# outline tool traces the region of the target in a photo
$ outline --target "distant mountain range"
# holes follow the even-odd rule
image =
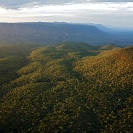
[[[126,38],[120,37],[125,35],[118,35],[117,37],[116,33],[115,35],[116,31],[114,32],[111,31],[106,27],[102,25],[96,24],[79,24],[67,23],[61,22],[63,23],[57,22],[33,22],[31,23],[0,23],[0,43],[1,45],[6,44],[13,44],[30,43],[47,45],[60,42],[70,41],[83,42],[93,45],[103,45],[112,43],[120,46],[125,45],[132,45],[133,43],[133,39],[128,39],[128,35]]]

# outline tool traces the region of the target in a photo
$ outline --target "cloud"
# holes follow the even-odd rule
[[[94,14],[128,14],[133,14],[133,3],[119,3],[113,2],[108,4],[107,2],[99,3],[95,2],[97,3],[75,3],[60,5],[44,5],[40,6],[26,7],[18,8],[20,9],[16,11],[11,9],[7,10],[3,9],[3,11],[1,8],[0,16],[18,16],[22,17],[23,16],[29,17],[34,16],[46,16],[57,15],[62,14],[62,16],[68,14],[68,19],[70,15],[74,15],[73,14],[78,16],[80,12],[81,16],[85,14],[87,15]]]
[[[76,22],[80,22],[85,23],[90,22],[107,24],[114,25],[125,25],[125,24],[129,25],[133,28],[133,2],[128,2],[124,0],[115,0],[113,3],[113,0],[112,1],[106,0],[59,0],[18,0],[6,1],[0,0],[0,14],[1,22],[21,22],[30,21],[28,22],[37,21],[57,21]]]
[[[77,3],[87,2],[87,0],[60,0],[62,1],[58,0],[13,0],[9,1],[11,0],[4,1],[6,0],[1,0],[0,3],[1,8],[2,7],[9,8],[18,9],[16,8],[24,7],[28,5],[28,6],[39,5],[60,5],[70,3],[76,3],[79,2]]]
[[[133,0],[90,0],[90,2],[133,2]]]
[[[127,0],[129,1],[125,0],[1,0],[0,3],[0,7],[2,7],[10,9],[17,9],[23,7],[29,6],[40,5],[59,5],[71,3],[86,3],[101,2],[133,2],[133,0]]]

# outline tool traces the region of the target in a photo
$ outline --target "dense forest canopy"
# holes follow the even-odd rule
[[[16,132],[21,133],[39,133],[47,132],[51,133],[54,132],[93,133],[129,133],[133,132],[133,79],[133,46],[131,46],[124,48],[117,47],[111,44],[104,46],[92,46],[85,43],[68,42],[64,43],[61,43],[49,46],[33,45],[29,44],[25,45],[12,45],[0,46],[0,133],[12,133]]]

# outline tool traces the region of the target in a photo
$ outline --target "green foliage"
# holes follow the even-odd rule
[[[106,50],[110,50],[116,48],[116,46],[112,44],[108,44],[108,45],[103,46],[99,49]]]
[[[25,57],[28,56],[29,52],[38,47],[40,46],[28,44],[24,44],[22,45],[6,45],[0,46],[0,85],[1,87],[0,92],[0,96],[7,92],[8,89],[9,91],[9,88],[5,89],[5,87],[3,90],[2,84],[9,82],[18,77],[18,73],[17,72],[20,68],[24,66],[28,63],[28,59]]]
[[[114,47],[109,50],[101,49],[103,48],[93,47],[83,43],[78,43],[71,42],[67,43],[62,43],[50,46],[41,47],[31,51],[28,56],[20,56],[4,57],[0,59],[0,62],[8,62],[5,69],[1,66],[0,72],[13,68],[15,70],[7,74],[12,75],[17,73],[17,76],[8,80],[2,84],[0,88],[2,93],[0,105],[0,118],[1,132],[39,132],[41,133],[46,132],[62,132],[105,133],[109,132],[112,133],[126,133],[133,132],[132,124],[133,122],[133,53],[133,47],[122,48],[124,49]],[[27,62],[23,64],[21,58],[27,60]],[[14,60],[15,64],[11,62]],[[19,64],[20,62],[24,65]]]

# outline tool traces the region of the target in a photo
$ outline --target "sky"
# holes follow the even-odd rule
[[[116,26],[123,27],[133,27],[133,0],[104,0],[0,0],[0,22],[39,22],[37,21],[46,22],[52,22],[57,21],[62,22],[83,23],[94,23],[99,24]]]

